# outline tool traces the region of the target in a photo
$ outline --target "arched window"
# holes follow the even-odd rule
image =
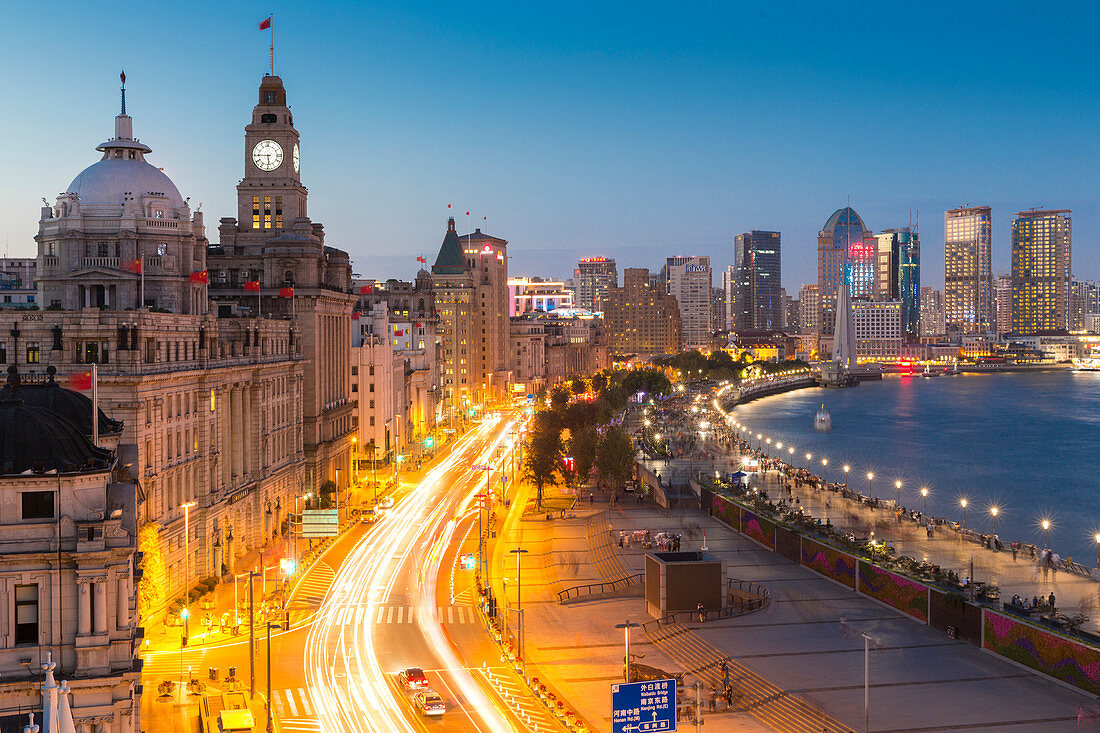
[[[294,279],[294,274],[292,270],[287,270],[284,275],[284,279],[285,283],[289,285],[293,285]]]

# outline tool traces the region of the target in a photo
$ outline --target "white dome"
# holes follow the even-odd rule
[[[172,208],[183,207],[184,201],[176,186],[163,171],[143,160],[123,158],[105,158],[88,167],[73,180],[65,192],[78,193],[81,203],[122,205],[127,199],[140,201],[140,197],[151,192],[165,196],[168,200],[168,206]]]

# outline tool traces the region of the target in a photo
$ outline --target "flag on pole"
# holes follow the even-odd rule
[[[470,211],[466,211],[466,216],[469,216],[470,215]]]
[[[395,329],[394,334],[396,338],[402,338],[404,334],[404,330],[402,329]]]
[[[416,258],[419,263],[423,263],[426,264],[426,257],[422,256],[419,256]]]
[[[294,287],[284,287],[279,289],[279,297],[284,298],[292,298],[294,294]]]
[[[190,282],[195,283],[208,284],[208,271],[198,271],[190,274]]]
[[[259,23],[259,30],[266,30],[271,28],[273,15],[269,15],[267,18]]]
[[[79,391],[86,391],[92,389],[92,373],[89,369],[89,371],[73,374],[68,377],[68,388]]]
[[[373,294],[373,284],[361,286],[359,290],[360,294]]]
[[[352,313],[352,319],[355,320],[359,320],[360,318],[361,313],[358,311],[356,311]]]
[[[260,283],[257,279],[256,281],[251,281],[245,282],[243,287],[247,291],[256,292],[260,292]]]
[[[452,208],[452,204],[449,203],[447,206],[448,209],[451,209]]]
[[[128,260],[123,263],[123,269],[134,274],[142,274],[143,270],[143,264],[142,257],[134,260]]]

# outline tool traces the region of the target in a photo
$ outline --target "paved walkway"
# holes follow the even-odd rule
[[[871,730],[912,733],[920,731],[1033,731],[1043,733],[1076,729],[1079,708],[1091,706],[1090,698],[917,623],[906,616],[840,586],[759,546],[699,511],[667,511],[627,504],[609,512],[611,537],[624,529],[674,529],[684,533],[684,550],[697,549],[704,530],[709,550],[726,560],[727,576],[762,583],[773,593],[768,608],[742,617],[667,627],[648,635],[636,629],[631,647],[641,663],[685,675],[688,691],[698,678],[708,689],[719,681],[721,659],[728,659],[737,698],[732,712],[710,712],[707,696],[703,695],[707,732],[863,730],[863,630],[871,634]],[[590,548],[586,528],[594,514],[565,520],[524,519],[511,538],[533,549],[524,568],[524,607],[527,620],[527,659],[539,675],[549,680],[597,730],[610,731],[610,685],[622,679],[623,635],[615,623],[649,620],[642,598],[605,598],[559,606],[552,591],[564,584],[579,584],[604,578],[602,547]],[[644,552],[637,548],[620,549],[613,547],[625,569],[638,573],[643,567]],[[693,727],[681,720],[681,730]]]

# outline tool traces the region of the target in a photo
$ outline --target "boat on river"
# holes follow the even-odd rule
[[[832,427],[831,416],[822,403],[822,405],[815,415],[814,420],[814,429],[820,431],[826,431],[831,430]]]
[[[1100,371],[1100,357],[1092,356],[1084,358],[1074,359],[1072,361],[1074,371]]]

